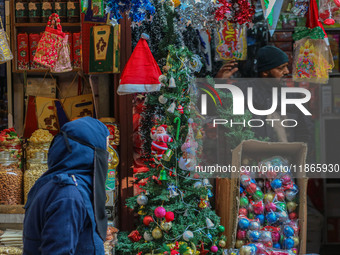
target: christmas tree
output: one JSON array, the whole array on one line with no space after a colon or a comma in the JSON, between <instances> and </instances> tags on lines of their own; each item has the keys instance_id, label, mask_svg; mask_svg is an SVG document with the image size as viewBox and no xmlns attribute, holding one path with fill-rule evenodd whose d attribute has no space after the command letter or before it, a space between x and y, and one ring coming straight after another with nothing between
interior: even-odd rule
<instances>
[{"instance_id":1,"label":"christmas tree","mask_svg":"<svg viewBox=\"0 0 340 255\"><path fill-rule=\"evenodd\" d=\"M210 207L208 198L212 196L211 187L208 179L201 179L192 172L195 162L195 154L200 152L199 130L192 117L192 103L189 95L190 89L193 84L195 67L194 63L198 58L185 47L178 49L170 45L165 69L167 72L159 78L163 84L160 92L147 94L146 109L152 108L156 114L147 116L150 130L141 134L149 148L150 161L145 161L150 171L138 174L137 182L143 179L147 181L143 188L145 192L127 200L127 206L138 212L140 223L135 230L128 234L123 232L120 236L117 251L121 254L205 254L209 252L222 254L222 249L225 245L225 237L220 235L225 230L216 214Z\"/></svg>"}]
</instances>

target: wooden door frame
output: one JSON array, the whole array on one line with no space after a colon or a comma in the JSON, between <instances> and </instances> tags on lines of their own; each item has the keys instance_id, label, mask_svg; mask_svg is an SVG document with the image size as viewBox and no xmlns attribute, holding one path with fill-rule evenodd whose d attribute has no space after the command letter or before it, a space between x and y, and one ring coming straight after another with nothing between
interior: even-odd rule
<instances>
[{"instance_id":1,"label":"wooden door frame","mask_svg":"<svg viewBox=\"0 0 340 255\"><path fill-rule=\"evenodd\" d=\"M120 128L120 143L119 154L120 158L119 181L119 200L118 205L119 227L121 231L129 231L134 228L133 211L125 206L125 202L126 198L133 196L133 152L133 143L132 136L133 132L132 111L132 103L133 95L118 96L116 92L119 85L120 74L114 76L114 114L117 118ZM121 38L120 43L121 47L120 58L121 73L132 52L131 21L125 17L121 22Z\"/></svg>"}]
</instances>

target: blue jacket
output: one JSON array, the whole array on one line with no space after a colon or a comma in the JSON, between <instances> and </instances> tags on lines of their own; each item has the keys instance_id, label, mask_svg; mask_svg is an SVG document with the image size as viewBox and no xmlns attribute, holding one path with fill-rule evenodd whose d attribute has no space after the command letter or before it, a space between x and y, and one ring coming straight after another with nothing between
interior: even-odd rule
<instances>
[{"instance_id":1,"label":"blue jacket","mask_svg":"<svg viewBox=\"0 0 340 255\"><path fill-rule=\"evenodd\" d=\"M70 139L66 139L62 134L58 134L54 139L49 151L48 162L49 170L38 180L29 193L27 202L25 206L26 212L25 214L23 236L24 248L24 255L62 255L66 254L85 255L103 255L104 251L103 242L96 230L96 225L93 207L93 174L94 150L89 147L74 141ZM67 123L62 127L62 131L84 142L106 150L106 138L109 134L105 126L100 121L86 117L81 119Z\"/></svg>"}]
</instances>

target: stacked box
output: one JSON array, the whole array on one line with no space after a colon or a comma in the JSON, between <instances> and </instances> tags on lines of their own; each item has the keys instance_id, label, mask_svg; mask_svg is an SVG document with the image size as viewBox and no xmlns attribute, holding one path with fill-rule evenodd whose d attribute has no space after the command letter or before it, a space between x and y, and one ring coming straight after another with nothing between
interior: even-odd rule
<instances>
[{"instance_id":1,"label":"stacked box","mask_svg":"<svg viewBox=\"0 0 340 255\"><path fill-rule=\"evenodd\" d=\"M81 44L81 37L80 33L73 33L73 52L72 50L73 58L73 67L76 68L81 68L81 49L82 51Z\"/></svg>"},{"instance_id":2,"label":"stacked box","mask_svg":"<svg viewBox=\"0 0 340 255\"><path fill-rule=\"evenodd\" d=\"M29 52L29 38L27 33L19 33L17 36L17 69L20 70L28 70L29 68L29 61L30 57Z\"/></svg>"},{"instance_id":3,"label":"stacked box","mask_svg":"<svg viewBox=\"0 0 340 255\"><path fill-rule=\"evenodd\" d=\"M221 218L221 225L228 226L224 234L228 237L227 242L227 248L234 248L236 243L237 235L238 218L240 206L240 171L232 174L232 178L228 179L217 179L216 186L216 209L217 213ZM303 143L280 143L263 142L252 140L248 140L242 142L239 146L234 149L232 155L232 165L239 169L245 164L243 160L248 157L254 157L268 158L274 156L278 156L289 157L292 165L303 166L305 165L307 146ZM300 241L299 248L299 254L306 254L307 206L307 185L308 179L306 178L304 173L300 173L296 182L299 190L298 197L299 203L298 208L299 236Z\"/></svg>"},{"instance_id":4,"label":"stacked box","mask_svg":"<svg viewBox=\"0 0 340 255\"><path fill-rule=\"evenodd\" d=\"M41 68L40 64L33 61L36 51L38 44L40 40L41 36L40 34L29 34L29 42L30 58L29 65L31 70L39 69Z\"/></svg>"}]
</instances>

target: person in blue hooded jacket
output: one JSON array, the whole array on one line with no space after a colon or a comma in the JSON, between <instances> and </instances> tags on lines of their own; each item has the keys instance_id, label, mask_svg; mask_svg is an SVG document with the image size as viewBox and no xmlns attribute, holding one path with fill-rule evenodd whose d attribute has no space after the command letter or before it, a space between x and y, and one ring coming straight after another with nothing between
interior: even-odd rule
<instances>
[{"instance_id":1,"label":"person in blue hooded jacket","mask_svg":"<svg viewBox=\"0 0 340 255\"><path fill-rule=\"evenodd\" d=\"M107 174L108 164L107 140L109 132L105 125L93 118L87 117L69 122L62 127L60 133L53 139L48 155L48 171L41 176L29 192L25 210L24 227L23 231L24 255L62 255L66 254L85 255L104 255L104 249L103 242L106 238L107 220L105 212L105 182Z\"/></svg>"}]
</instances>

